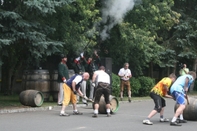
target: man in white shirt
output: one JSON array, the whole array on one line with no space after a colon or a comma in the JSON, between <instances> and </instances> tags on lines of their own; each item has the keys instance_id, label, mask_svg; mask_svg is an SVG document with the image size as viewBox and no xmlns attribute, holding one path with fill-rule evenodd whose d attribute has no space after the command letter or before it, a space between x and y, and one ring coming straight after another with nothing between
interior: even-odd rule
<instances>
[{"instance_id":1,"label":"man in white shirt","mask_svg":"<svg viewBox=\"0 0 197 131\"><path fill-rule=\"evenodd\" d=\"M121 99L120 100L124 99L123 98L124 87L126 86L127 87L128 95L128 101L131 102L131 93L130 80L131 76L132 78L131 70L129 68L129 63L125 63L123 68L120 69L118 73L119 76L121 80L120 89L121 90L120 95Z\"/></svg>"},{"instance_id":2,"label":"man in white shirt","mask_svg":"<svg viewBox=\"0 0 197 131\"><path fill-rule=\"evenodd\" d=\"M99 70L95 71L92 78L92 82L97 82L96 87L95 95L94 106L94 114L95 115L91 116L95 118L98 117L99 102L102 95L104 95L104 98L106 103L106 107L107 117L110 117L111 116L110 111L110 102L109 98L110 92L109 86L110 84L110 77L105 71L105 67L100 65Z\"/></svg>"}]
</instances>

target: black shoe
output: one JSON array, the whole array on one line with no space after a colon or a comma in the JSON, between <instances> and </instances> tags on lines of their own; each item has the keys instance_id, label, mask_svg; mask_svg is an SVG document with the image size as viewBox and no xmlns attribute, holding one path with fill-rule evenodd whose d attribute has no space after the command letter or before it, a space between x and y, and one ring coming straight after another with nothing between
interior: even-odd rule
<instances>
[{"instance_id":1,"label":"black shoe","mask_svg":"<svg viewBox=\"0 0 197 131\"><path fill-rule=\"evenodd\" d=\"M88 103L87 102L83 102L83 105L84 103L87 107L88 105Z\"/></svg>"},{"instance_id":2,"label":"black shoe","mask_svg":"<svg viewBox=\"0 0 197 131\"><path fill-rule=\"evenodd\" d=\"M107 113L107 117L111 117L111 114L109 113Z\"/></svg>"},{"instance_id":3,"label":"black shoe","mask_svg":"<svg viewBox=\"0 0 197 131\"><path fill-rule=\"evenodd\" d=\"M56 105L61 106L62 106L62 103L59 103Z\"/></svg>"},{"instance_id":4,"label":"black shoe","mask_svg":"<svg viewBox=\"0 0 197 131\"><path fill-rule=\"evenodd\" d=\"M96 118L98 117L98 114L95 114L91 117Z\"/></svg>"},{"instance_id":5,"label":"black shoe","mask_svg":"<svg viewBox=\"0 0 197 131\"><path fill-rule=\"evenodd\" d=\"M182 126L179 122L178 124L175 120L175 122L170 122L170 125L173 126Z\"/></svg>"},{"instance_id":6,"label":"black shoe","mask_svg":"<svg viewBox=\"0 0 197 131\"><path fill-rule=\"evenodd\" d=\"M73 111L73 115L82 115L84 114L78 111Z\"/></svg>"},{"instance_id":7,"label":"black shoe","mask_svg":"<svg viewBox=\"0 0 197 131\"><path fill-rule=\"evenodd\" d=\"M131 98L128 98L128 101L131 102Z\"/></svg>"},{"instance_id":8,"label":"black shoe","mask_svg":"<svg viewBox=\"0 0 197 131\"><path fill-rule=\"evenodd\" d=\"M184 120L178 119L177 118L177 123L187 123L187 120L186 120L182 119Z\"/></svg>"}]
</instances>

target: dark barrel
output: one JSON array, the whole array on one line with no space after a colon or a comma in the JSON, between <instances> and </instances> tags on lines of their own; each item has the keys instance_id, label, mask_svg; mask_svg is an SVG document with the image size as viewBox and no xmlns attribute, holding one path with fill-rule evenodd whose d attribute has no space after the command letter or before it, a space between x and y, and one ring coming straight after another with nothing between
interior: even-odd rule
<instances>
[{"instance_id":1,"label":"dark barrel","mask_svg":"<svg viewBox=\"0 0 197 131\"><path fill-rule=\"evenodd\" d=\"M196 121L197 119L197 99L190 97L188 98L189 102L189 105L186 101L186 107L183 112L183 116L185 120L189 120ZM178 104L175 104L174 110L175 112L178 107Z\"/></svg>"},{"instance_id":2,"label":"dark barrel","mask_svg":"<svg viewBox=\"0 0 197 131\"><path fill-rule=\"evenodd\" d=\"M118 99L114 96L110 95L109 97L111 108L111 113L114 113L118 111L119 107L119 103ZM107 113L106 110L106 104L103 96L101 96L99 103L99 113L102 114L106 114ZM94 102L93 104L93 110L94 108Z\"/></svg>"},{"instance_id":3,"label":"dark barrel","mask_svg":"<svg viewBox=\"0 0 197 131\"><path fill-rule=\"evenodd\" d=\"M43 103L43 95L40 91L34 90L24 90L26 91L22 91L19 96L20 103L26 106L38 107L42 105Z\"/></svg>"},{"instance_id":4,"label":"dark barrel","mask_svg":"<svg viewBox=\"0 0 197 131\"><path fill-rule=\"evenodd\" d=\"M58 99L59 85L58 80L57 82L58 76L58 72L59 71L55 70L53 71L52 71L50 76L51 80L51 85L50 83L51 87L50 86L51 90L51 93L53 101L57 101ZM71 77L75 74L74 70L70 69L69 70L69 77Z\"/></svg>"},{"instance_id":5,"label":"dark barrel","mask_svg":"<svg viewBox=\"0 0 197 131\"><path fill-rule=\"evenodd\" d=\"M25 72L24 70L23 79L23 86L24 86L26 90L31 89L41 91L43 95L44 99L44 101L49 101L50 95L50 75L48 70L26 70Z\"/></svg>"}]
</instances>

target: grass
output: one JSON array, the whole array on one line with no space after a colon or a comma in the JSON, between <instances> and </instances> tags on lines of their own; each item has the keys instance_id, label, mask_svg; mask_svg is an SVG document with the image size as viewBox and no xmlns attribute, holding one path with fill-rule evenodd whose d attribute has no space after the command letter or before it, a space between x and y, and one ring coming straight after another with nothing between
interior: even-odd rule
<instances>
[{"instance_id":1,"label":"grass","mask_svg":"<svg viewBox=\"0 0 197 131\"><path fill-rule=\"evenodd\" d=\"M6 96L2 94L0 94L0 110L3 109L18 108L27 108L30 106L25 106L20 103L19 99L19 95L16 94L12 95ZM52 100L52 96L49 100L50 101L44 102L43 101L42 107L53 106L57 105L57 102L55 102ZM132 97L132 100L146 100L151 98L148 96L144 97ZM197 91L193 91L193 92L188 93L189 96L197 96ZM128 97L124 97L123 99L124 101L128 101ZM119 100L119 97L116 98Z\"/></svg>"},{"instance_id":2,"label":"grass","mask_svg":"<svg viewBox=\"0 0 197 131\"><path fill-rule=\"evenodd\" d=\"M21 104L19 99L19 95L11 95L7 96L0 94L0 109L16 108L27 108L30 106L25 106ZM51 100L47 101L49 102L43 102L42 107L57 105L57 102L55 102Z\"/></svg>"}]
</instances>

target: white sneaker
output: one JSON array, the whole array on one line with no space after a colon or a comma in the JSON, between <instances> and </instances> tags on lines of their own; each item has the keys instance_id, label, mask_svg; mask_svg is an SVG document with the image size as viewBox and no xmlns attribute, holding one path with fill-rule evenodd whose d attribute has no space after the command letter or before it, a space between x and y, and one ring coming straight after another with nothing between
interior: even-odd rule
<instances>
[{"instance_id":1,"label":"white sneaker","mask_svg":"<svg viewBox=\"0 0 197 131\"><path fill-rule=\"evenodd\" d=\"M143 119L143 124L149 125L153 125L153 124L150 120L146 119L144 121Z\"/></svg>"},{"instance_id":2,"label":"white sneaker","mask_svg":"<svg viewBox=\"0 0 197 131\"><path fill-rule=\"evenodd\" d=\"M82 100L83 103L87 103L87 100L83 99Z\"/></svg>"},{"instance_id":3,"label":"white sneaker","mask_svg":"<svg viewBox=\"0 0 197 131\"><path fill-rule=\"evenodd\" d=\"M160 118L160 122L169 122L169 119L165 118Z\"/></svg>"},{"instance_id":4,"label":"white sneaker","mask_svg":"<svg viewBox=\"0 0 197 131\"><path fill-rule=\"evenodd\" d=\"M69 114L65 113L60 113L60 116L71 116Z\"/></svg>"}]
</instances>

